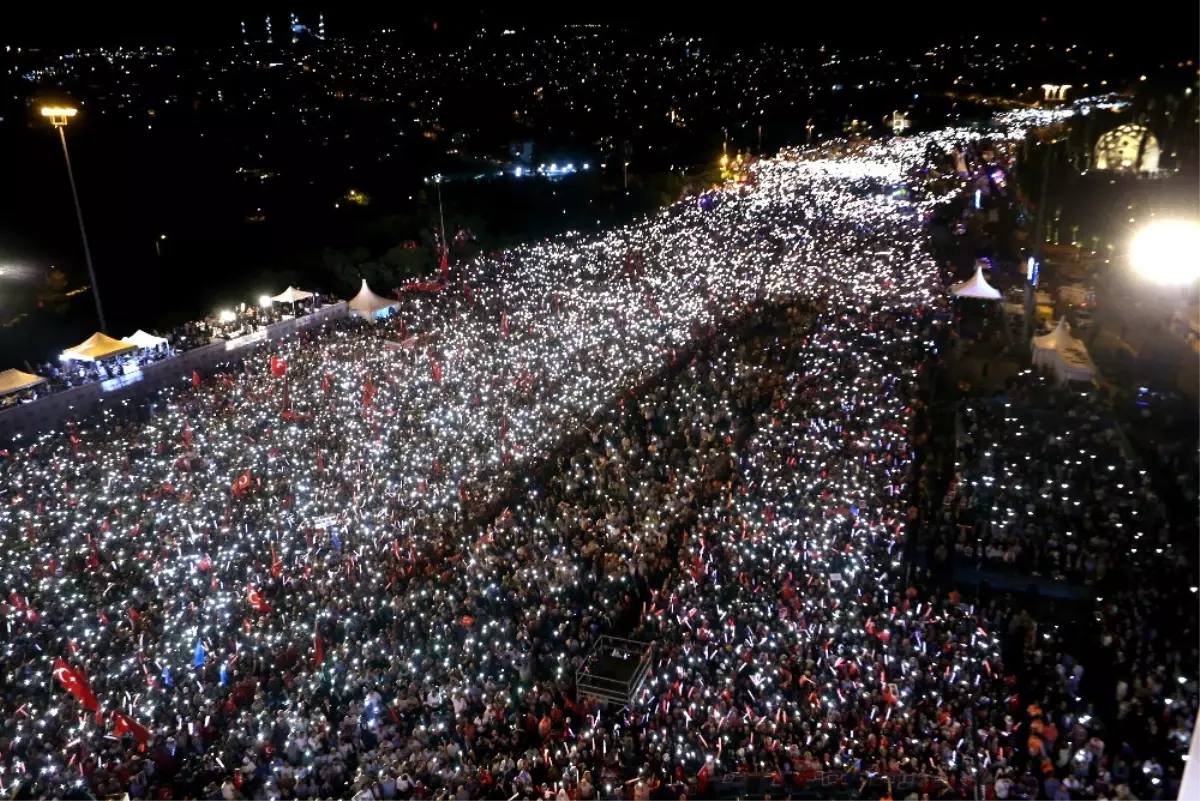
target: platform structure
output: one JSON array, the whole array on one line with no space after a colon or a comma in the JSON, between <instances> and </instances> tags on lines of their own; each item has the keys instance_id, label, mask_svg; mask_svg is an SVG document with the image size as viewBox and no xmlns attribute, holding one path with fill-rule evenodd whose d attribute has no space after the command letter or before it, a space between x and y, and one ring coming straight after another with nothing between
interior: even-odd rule
<instances>
[{"instance_id":1,"label":"platform structure","mask_svg":"<svg viewBox=\"0 0 1200 801\"><path fill-rule=\"evenodd\" d=\"M651 656L651 644L611 636L602 635L576 673L576 687L579 694L622 705L628 705L639 690L649 671Z\"/></svg>"}]
</instances>

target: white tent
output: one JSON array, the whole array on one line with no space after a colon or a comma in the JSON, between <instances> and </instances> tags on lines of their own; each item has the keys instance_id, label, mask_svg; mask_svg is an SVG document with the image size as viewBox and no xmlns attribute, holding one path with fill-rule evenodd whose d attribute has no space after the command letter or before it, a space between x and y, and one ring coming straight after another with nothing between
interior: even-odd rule
<instances>
[{"instance_id":1,"label":"white tent","mask_svg":"<svg viewBox=\"0 0 1200 801\"><path fill-rule=\"evenodd\" d=\"M13 369L8 369L0 373L0 396L6 395L38 385L45 382L45 378Z\"/></svg>"},{"instance_id":2,"label":"white tent","mask_svg":"<svg viewBox=\"0 0 1200 801\"><path fill-rule=\"evenodd\" d=\"M1093 377L1094 367L1084 344L1068 332L1065 317L1050 333L1032 338L1033 364L1048 367L1056 374L1060 382L1072 380L1088 381Z\"/></svg>"},{"instance_id":3,"label":"white tent","mask_svg":"<svg viewBox=\"0 0 1200 801\"><path fill-rule=\"evenodd\" d=\"M167 345L169 341L165 338L156 336L140 329L132 335L122 338L122 342L127 343L141 349L153 349L158 347Z\"/></svg>"},{"instance_id":4,"label":"white tent","mask_svg":"<svg viewBox=\"0 0 1200 801\"><path fill-rule=\"evenodd\" d=\"M1060 319L1057 325L1050 333L1032 338L1033 360L1035 364L1047 363L1054 353L1070 346L1078 341L1068 332L1066 318Z\"/></svg>"},{"instance_id":5,"label":"white tent","mask_svg":"<svg viewBox=\"0 0 1200 801\"><path fill-rule=\"evenodd\" d=\"M397 301L390 301L377 295L369 288L367 281L363 279L359 293L347 303L348 308L351 314L370 319L389 308L398 306Z\"/></svg>"},{"instance_id":6,"label":"white tent","mask_svg":"<svg viewBox=\"0 0 1200 801\"><path fill-rule=\"evenodd\" d=\"M274 302L293 303L308 299L313 297L313 293L302 290L289 286L285 291L271 298Z\"/></svg>"},{"instance_id":7,"label":"white tent","mask_svg":"<svg viewBox=\"0 0 1200 801\"><path fill-rule=\"evenodd\" d=\"M116 356L136 350L137 346L113 338L98 332L76 346L64 350L61 356L62 360L95 361Z\"/></svg>"},{"instance_id":8,"label":"white tent","mask_svg":"<svg viewBox=\"0 0 1200 801\"><path fill-rule=\"evenodd\" d=\"M982 267L977 265L975 273L968 281L952 284L951 291L954 296L990 300L999 300L1002 296L1000 291L989 285L984 276Z\"/></svg>"}]
</instances>

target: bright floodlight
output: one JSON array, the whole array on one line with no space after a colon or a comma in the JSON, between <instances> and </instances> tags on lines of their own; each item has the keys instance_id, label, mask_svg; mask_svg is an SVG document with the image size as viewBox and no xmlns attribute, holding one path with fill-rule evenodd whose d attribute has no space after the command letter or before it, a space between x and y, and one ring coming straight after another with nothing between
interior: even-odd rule
<instances>
[{"instance_id":1,"label":"bright floodlight","mask_svg":"<svg viewBox=\"0 0 1200 801\"><path fill-rule=\"evenodd\" d=\"M271 308L273 301L271 297L264 294L259 297L258 302L261 308Z\"/></svg>"},{"instance_id":2,"label":"bright floodlight","mask_svg":"<svg viewBox=\"0 0 1200 801\"><path fill-rule=\"evenodd\" d=\"M1135 235L1131 245L1130 256L1132 266L1146 280L1163 285L1183 285L1200 278L1200 224L1184 221L1160 221L1149 224Z\"/></svg>"},{"instance_id":3,"label":"bright floodlight","mask_svg":"<svg viewBox=\"0 0 1200 801\"><path fill-rule=\"evenodd\" d=\"M224 323L232 322L237 318L234 312L230 310L222 310L219 314L219 320Z\"/></svg>"},{"instance_id":4,"label":"bright floodlight","mask_svg":"<svg viewBox=\"0 0 1200 801\"><path fill-rule=\"evenodd\" d=\"M48 117L64 117L69 118L74 117L77 113L77 109L72 107L45 106L41 108L41 115Z\"/></svg>"}]
</instances>

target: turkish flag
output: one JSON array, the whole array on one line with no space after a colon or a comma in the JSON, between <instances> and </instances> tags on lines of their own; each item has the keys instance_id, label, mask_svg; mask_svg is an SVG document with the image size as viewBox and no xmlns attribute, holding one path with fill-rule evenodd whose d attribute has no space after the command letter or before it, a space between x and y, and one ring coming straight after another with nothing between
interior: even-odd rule
<instances>
[{"instance_id":1,"label":"turkish flag","mask_svg":"<svg viewBox=\"0 0 1200 801\"><path fill-rule=\"evenodd\" d=\"M251 585L247 586L247 597L248 601L255 610L261 613L268 613L272 611L272 607L264 600L258 590Z\"/></svg>"},{"instance_id":2,"label":"turkish flag","mask_svg":"<svg viewBox=\"0 0 1200 801\"><path fill-rule=\"evenodd\" d=\"M248 470L241 474L233 483L231 489L233 495L240 498L251 485L251 476Z\"/></svg>"},{"instance_id":3,"label":"turkish flag","mask_svg":"<svg viewBox=\"0 0 1200 801\"><path fill-rule=\"evenodd\" d=\"M324 658L324 646L323 639L319 630L319 621L314 624L314 637L315 659L316 664L319 668L323 664Z\"/></svg>"},{"instance_id":4,"label":"turkish flag","mask_svg":"<svg viewBox=\"0 0 1200 801\"><path fill-rule=\"evenodd\" d=\"M99 704L82 671L73 668L60 657L56 661L53 674L63 688L79 700L82 705L90 711L95 712L99 709Z\"/></svg>"},{"instance_id":5,"label":"turkish flag","mask_svg":"<svg viewBox=\"0 0 1200 801\"><path fill-rule=\"evenodd\" d=\"M125 734L131 734L140 742L144 743L150 741L153 736L149 729L123 713L119 711L114 711L113 716L115 723L113 731L114 736L119 738Z\"/></svg>"},{"instance_id":6,"label":"turkish flag","mask_svg":"<svg viewBox=\"0 0 1200 801\"><path fill-rule=\"evenodd\" d=\"M362 403L363 407L371 407L373 399L376 389L369 375L364 386L364 391Z\"/></svg>"},{"instance_id":7,"label":"turkish flag","mask_svg":"<svg viewBox=\"0 0 1200 801\"><path fill-rule=\"evenodd\" d=\"M287 362L272 355L270 363L270 370L273 375L278 378L286 374L287 370Z\"/></svg>"},{"instance_id":8,"label":"turkish flag","mask_svg":"<svg viewBox=\"0 0 1200 801\"><path fill-rule=\"evenodd\" d=\"M440 265L442 281L444 282L448 280L449 271L448 260L448 248L444 247L442 249L441 261Z\"/></svg>"},{"instance_id":9,"label":"turkish flag","mask_svg":"<svg viewBox=\"0 0 1200 801\"><path fill-rule=\"evenodd\" d=\"M194 370L192 374L192 384L194 388L198 389L201 384L201 378L199 372Z\"/></svg>"},{"instance_id":10,"label":"turkish flag","mask_svg":"<svg viewBox=\"0 0 1200 801\"><path fill-rule=\"evenodd\" d=\"M442 368L438 361L431 355L429 357L433 380L440 385L442 378Z\"/></svg>"},{"instance_id":11,"label":"turkish flag","mask_svg":"<svg viewBox=\"0 0 1200 801\"><path fill-rule=\"evenodd\" d=\"M272 561L271 572L273 577L278 578L282 575L282 563L277 554L273 542L270 546Z\"/></svg>"}]
</instances>

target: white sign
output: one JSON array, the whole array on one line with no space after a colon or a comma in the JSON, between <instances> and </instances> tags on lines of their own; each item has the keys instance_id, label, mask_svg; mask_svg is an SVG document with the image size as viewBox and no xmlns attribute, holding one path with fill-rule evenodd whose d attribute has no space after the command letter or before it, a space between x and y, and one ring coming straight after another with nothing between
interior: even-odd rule
<instances>
[{"instance_id":1,"label":"white sign","mask_svg":"<svg viewBox=\"0 0 1200 801\"><path fill-rule=\"evenodd\" d=\"M240 337L228 340L225 345L227 351L236 349L259 342L265 341L267 337L267 332L265 328L254 331L250 334Z\"/></svg>"},{"instance_id":2,"label":"white sign","mask_svg":"<svg viewBox=\"0 0 1200 801\"><path fill-rule=\"evenodd\" d=\"M101 382L101 391L108 393L142 380L143 375L140 369L135 367L132 371L127 368L124 373L115 377Z\"/></svg>"}]
</instances>

